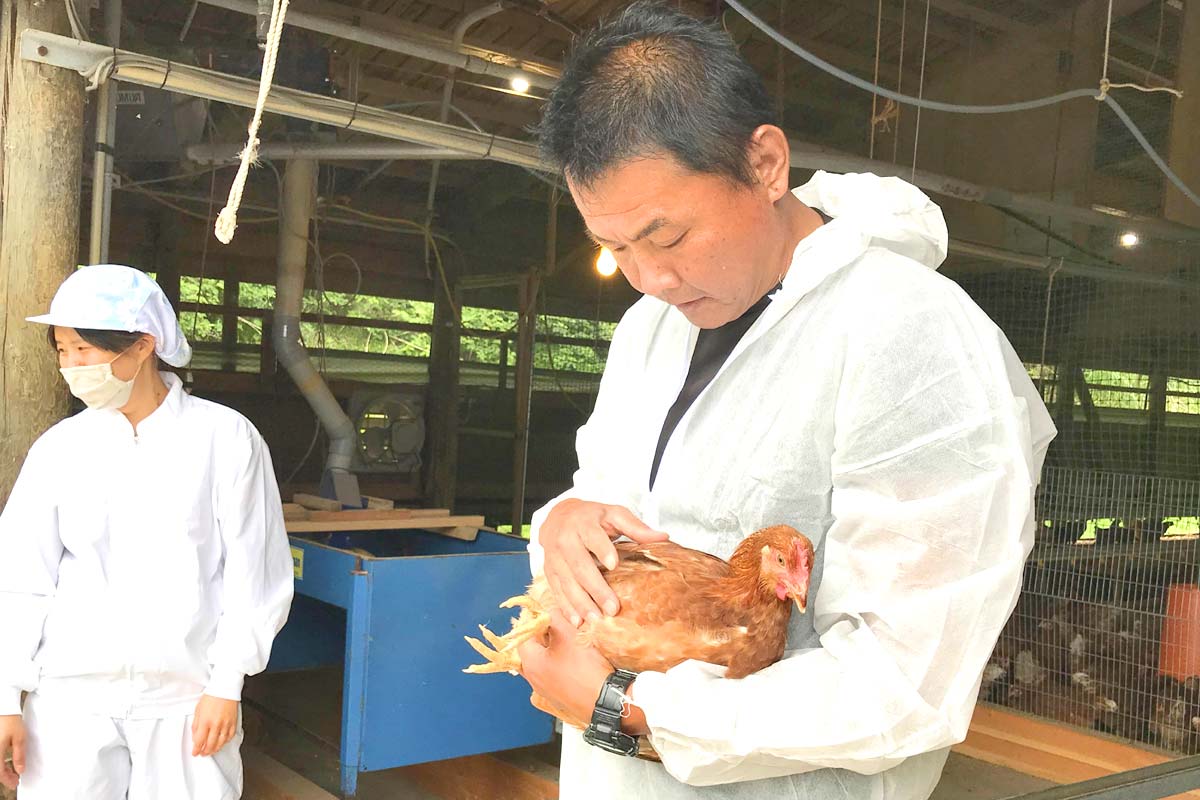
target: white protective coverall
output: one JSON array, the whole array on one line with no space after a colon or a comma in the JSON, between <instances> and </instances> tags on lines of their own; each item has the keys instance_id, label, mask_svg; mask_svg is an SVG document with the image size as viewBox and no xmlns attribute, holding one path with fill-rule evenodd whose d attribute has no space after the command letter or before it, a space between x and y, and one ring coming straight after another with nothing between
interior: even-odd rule
<instances>
[{"instance_id":1,"label":"white protective coverall","mask_svg":"<svg viewBox=\"0 0 1200 800\"><path fill-rule=\"evenodd\" d=\"M723 680L721 668L689 661L665 673L642 673L633 688L663 765L613 755L587 745L572 728L565 732L560 777L563 800L595 797L845 800L918 800L929 797L938 780L950 746L965 738L985 663L1016 601L1034 534L1034 490L1054 428L1043 402L1005 336L956 284L935 272L947 253L947 231L941 211L918 189L896 178L818 173L794 195L835 218L798 243L783 286L670 436L652 492L647 479L663 420L684 382L698 331L674 307L645 296L626 313L616 330L594 412L577 437L579 467L570 490L534 514L530 554L535 575L542 569L539 529L553 505L566 497L623 505L680 544L727 558L742 538L761 527L787 522L809 535L817 550L807 615L793 614L785 660L743 680Z\"/></svg>"},{"instance_id":2,"label":"white protective coverall","mask_svg":"<svg viewBox=\"0 0 1200 800\"><path fill-rule=\"evenodd\" d=\"M5 643L0 652L0 714L20 714L20 690L32 692L25 705L30 742L19 798L148 798L236 798L241 793L240 734L214 757L191 756L191 715L202 694L239 701L244 677L265 668L274 636L285 622L293 593L291 557L269 451L250 421L229 408L187 395L175 374L161 375L170 390L161 405L134 430L116 410L86 410L55 425L33 444L0 519L0 618L5 624Z\"/></svg>"}]
</instances>

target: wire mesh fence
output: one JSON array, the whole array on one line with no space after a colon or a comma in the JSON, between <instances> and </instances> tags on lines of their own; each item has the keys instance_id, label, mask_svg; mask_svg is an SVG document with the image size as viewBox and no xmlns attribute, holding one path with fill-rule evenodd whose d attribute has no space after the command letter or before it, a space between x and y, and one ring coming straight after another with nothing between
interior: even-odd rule
<instances>
[{"instance_id":1,"label":"wire mesh fence","mask_svg":"<svg viewBox=\"0 0 1200 800\"><path fill-rule=\"evenodd\" d=\"M1197 292L1184 243L1142 240L1148 250L1115 257L1098 272L1071 271L1069 254L1040 272L997 268L959 259L947 270L1000 325L1020 355L1060 430L1049 452L1037 498L1037 542L1025 569L1022 595L985 672L980 700L1183 753L1200 752L1200 443L1200 324L1194 311ZM1099 234L1083 231L1080 240Z\"/></svg>"}]
</instances>

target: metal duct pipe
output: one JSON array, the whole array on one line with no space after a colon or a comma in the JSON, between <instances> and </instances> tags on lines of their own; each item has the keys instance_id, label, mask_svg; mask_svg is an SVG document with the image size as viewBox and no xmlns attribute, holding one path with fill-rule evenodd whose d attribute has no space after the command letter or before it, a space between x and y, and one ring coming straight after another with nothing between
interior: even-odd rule
<instances>
[{"instance_id":1,"label":"metal duct pipe","mask_svg":"<svg viewBox=\"0 0 1200 800\"><path fill-rule=\"evenodd\" d=\"M352 160L372 161L379 160L478 160L479 156L447 148L440 148L383 142L385 143L351 143L325 144L303 143L267 143L260 146L258 156L264 160L314 159L319 161ZM202 144L192 145L187 148L187 158L195 162L216 164L237 163L244 143L232 144Z\"/></svg>"},{"instance_id":2,"label":"metal duct pipe","mask_svg":"<svg viewBox=\"0 0 1200 800\"><path fill-rule=\"evenodd\" d=\"M453 31L452 46L457 52L461 47L466 33L469 28L511 6L511 0L499 0L465 15ZM448 120L457 69L451 65L444 87L442 101L439 114L439 121L445 124ZM440 160L435 159L432 165L430 182L427 196L426 223L431 224L440 171ZM389 167L392 162L388 161L376 167L361 180L355 189L356 193L360 191ZM428 246L425 258L428 262Z\"/></svg>"},{"instance_id":3,"label":"metal duct pipe","mask_svg":"<svg viewBox=\"0 0 1200 800\"><path fill-rule=\"evenodd\" d=\"M1121 283L1191 292L1200 291L1200 284L1167 275L1160 275L1132 270L1125 270L1077 262L1064 257L1031 255L960 240L951 239L949 243L949 254L958 256L981 259L1042 272L1061 272L1066 275L1071 275Z\"/></svg>"},{"instance_id":4,"label":"metal duct pipe","mask_svg":"<svg viewBox=\"0 0 1200 800\"><path fill-rule=\"evenodd\" d=\"M345 505L359 506L361 501L356 478L349 472L356 443L356 432L354 426L312 363L300 337L300 324L308 251L308 231L316 203L316 162L305 158L288 161L284 176L280 212L280 239L272 337L278 358L316 414L330 439L329 452L322 481L322 493L333 496Z\"/></svg>"},{"instance_id":5,"label":"metal duct pipe","mask_svg":"<svg viewBox=\"0 0 1200 800\"><path fill-rule=\"evenodd\" d=\"M411 38L394 34L384 33L295 10L289 9L285 24L318 32L355 42L436 62L477 74L494 76L506 80L519 77L529 81L531 85L548 89L553 87L557 78L517 68ZM200 0L206 4L252 16L257 14L256 0Z\"/></svg>"},{"instance_id":6,"label":"metal duct pipe","mask_svg":"<svg viewBox=\"0 0 1200 800\"><path fill-rule=\"evenodd\" d=\"M331 125L342 129L429 146L449 148L482 158L550 172L554 169L541 160L536 145L421 118L275 85L265 101L265 111ZM114 53L112 48L28 28L20 36L21 57L35 62L51 64L89 74L115 63L107 79L137 84L249 108L255 108L259 89L257 81L121 50Z\"/></svg>"},{"instance_id":7,"label":"metal duct pipe","mask_svg":"<svg viewBox=\"0 0 1200 800\"><path fill-rule=\"evenodd\" d=\"M117 95L117 85L107 81L97 92L97 107L89 237L89 264L108 263L111 218L112 176L115 139ZM122 10L122 0L107 0L104 10L105 43L114 49L119 46Z\"/></svg>"}]
</instances>

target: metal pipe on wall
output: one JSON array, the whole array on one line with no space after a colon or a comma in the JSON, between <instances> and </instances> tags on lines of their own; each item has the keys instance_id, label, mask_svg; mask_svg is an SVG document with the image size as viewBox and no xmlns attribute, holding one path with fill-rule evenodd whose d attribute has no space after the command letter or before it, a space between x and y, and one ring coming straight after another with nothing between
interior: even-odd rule
<instances>
[{"instance_id":1,"label":"metal pipe on wall","mask_svg":"<svg viewBox=\"0 0 1200 800\"><path fill-rule=\"evenodd\" d=\"M456 26L453 33L452 46L456 51L461 47L467 31L476 24L508 8L511 4L511 0L499 0L467 14ZM451 65L444 86L438 121L444 123L448 121L457 68ZM440 159L433 159L430 183L427 198L426 222L431 223L440 169ZM394 162L386 161L373 169L356 185L355 192L361 191L373 180L385 171ZM428 246L425 258L428 262Z\"/></svg>"},{"instance_id":2,"label":"metal pipe on wall","mask_svg":"<svg viewBox=\"0 0 1200 800\"><path fill-rule=\"evenodd\" d=\"M552 173L557 170L541 160L534 144L484 133L287 88L275 86L265 102L268 111L392 139L454 149L482 158ZM1200 241L1200 229L1166 220L1076 206L973 183L929 172L904 170L902 176L925 190L956 198L1036 215L1122 230L1130 230L1168 240ZM120 58L112 78L253 109L258 92L257 82L172 62L140 54L118 51ZM29 28L21 33L21 58L88 73L114 54L110 48ZM797 144L791 152L791 167L894 175L899 168L889 163Z\"/></svg>"},{"instance_id":3,"label":"metal pipe on wall","mask_svg":"<svg viewBox=\"0 0 1200 800\"><path fill-rule=\"evenodd\" d=\"M356 478L350 470L357 439L355 427L312 363L307 350L300 340L300 323L309 244L308 230L315 209L317 162L305 159L295 159L288 162L284 175L280 209L278 265L272 336L277 357L312 408L329 437L329 451L321 484L322 493L347 505L358 507L361 501Z\"/></svg>"},{"instance_id":4,"label":"metal pipe on wall","mask_svg":"<svg viewBox=\"0 0 1200 800\"><path fill-rule=\"evenodd\" d=\"M263 160L314 159L320 161L344 160L348 161L398 160L478 160L479 156L448 148L385 142L363 143L359 142L322 144L312 143L268 143L261 144L257 155ZM187 159L199 163L214 164L237 163L244 143L202 144L192 145L187 148Z\"/></svg>"},{"instance_id":5,"label":"metal pipe on wall","mask_svg":"<svg viewBox=\"0 0 1200 800\"><path fill-rule=\"evenodd\" d=\"M118 87L114 82L104 82L97 91L97 112L95 130L88 263L93 264L107 263L108 258L111 216L112 176L115 139L117 95ZM119 47L122 11L122 0L107 0L104 9L105 40L108 46L114 48Z\"/></svg>"},{"instance_id":6,"label":"metal pipe on wall","mask_svg":"<svg viewBox=\"0 0 1200 800\"><path fill-rule=\"evenodd\" d=\"M456 25L453 36L453 44L456 49L461 47L467 31L476 24L503 11L512 4L503 0L498 0L468 14ZM441 160L433 160L431 167L431 175L427 193L425 222L427 226L433 226L436 198L440 176ZM448 122L454 89L457 69L450 67L448 77L444 84L442 102L439 112L439 122L444 123ZM389 165L385 164L361 183L359 188ZM425 248L425 263L428 268L430 254L428 242Z\"/></svg>"},{"instance_id":7,"label":"metal pipe on wall","mask_svg":"<svg viewBox=\"0 0 1200 800\"><path fill-rule=\"evenodd\" d=\"M289 9L285 24L314 31L393 52L398 52L482 75L488 75L507 80L523 78L533 86L549 89L556 83L557 78L517 68L418 40L390 33L385 33L295 10ZM205 4L253 16L258 12L255 0L200 0Z\"/></svg>"}]
</instances>

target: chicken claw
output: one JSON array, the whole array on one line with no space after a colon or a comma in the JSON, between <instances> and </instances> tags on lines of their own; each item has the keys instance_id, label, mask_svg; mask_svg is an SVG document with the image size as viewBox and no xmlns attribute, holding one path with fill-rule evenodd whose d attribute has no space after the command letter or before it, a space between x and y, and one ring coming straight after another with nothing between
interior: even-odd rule
<instances>
[{"instance_id":1,"label":"chicken claw","mask_svg":"<svg viewBox=\"0 0 1200 800\"><path fill-rule=\"evenodd\" d=\"M501 608L521 607L521 614L512 621L512 630L503 636L497 635L481 624L480 631L487 644L471 637L463 637L473 649L485 658L487 663L472 665L462 671L474 674L506 672L519 675L521 664L517 648L524 642L542 635L550 627L551 617L537 602L527 595L510 598L501 604Z\"/></svg>"}]
</instances>

